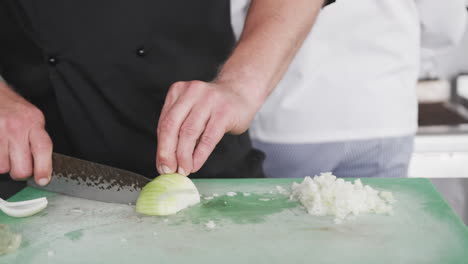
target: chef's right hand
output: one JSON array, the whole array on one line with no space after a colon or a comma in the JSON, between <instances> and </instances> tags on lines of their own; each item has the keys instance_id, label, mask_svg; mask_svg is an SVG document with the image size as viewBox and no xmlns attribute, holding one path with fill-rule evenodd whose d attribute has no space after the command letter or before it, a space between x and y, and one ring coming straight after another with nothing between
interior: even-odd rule
<instances>
[{"instance_id":1,"label":"chef's right hand","mask_svg":"<svg viewBox=\"0 0 468 264\"><path fill-rule=\"evenodd\" d=\"M42 186L46 185L50 181L52 170L52 152L53 147L51 139L45 129L45 117L39 109L17 94L4 82L0 79L0 174L9 173L12 179L17 180L24 180L34 175L36 183Z\"/></svg>"}]
</instances>

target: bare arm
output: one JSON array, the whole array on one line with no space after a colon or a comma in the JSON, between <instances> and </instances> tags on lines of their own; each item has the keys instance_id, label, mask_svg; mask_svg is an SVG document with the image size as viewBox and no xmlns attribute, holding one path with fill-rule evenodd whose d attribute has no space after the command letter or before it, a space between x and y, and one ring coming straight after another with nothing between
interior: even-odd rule
<instances>
[{"instance_id":1,"label":"bare arm","mask_svg":"<svg viewBox=\"0 0 468 264\"><path fill-rule=\"evenodd\" d=\"M158 135L157 168L160 173L178 172L187 175L192 172L199 170L225 133L239 134L246 131L255 114L261 106L266 98L282 77L303 41L309 32L324 0L296 0L292 1L276 0L253 0L248 14L245 27L237 46L225 64L216 80L210 83L198 81L178 82L172 85L168 93L160 118L157 131Z\"/></svg>"}]
</instances>

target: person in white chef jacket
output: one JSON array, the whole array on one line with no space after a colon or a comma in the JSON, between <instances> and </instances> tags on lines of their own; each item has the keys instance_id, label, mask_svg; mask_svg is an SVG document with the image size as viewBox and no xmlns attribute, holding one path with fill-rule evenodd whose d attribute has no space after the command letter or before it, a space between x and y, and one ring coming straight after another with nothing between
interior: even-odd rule
<instances>
[{"instance_id":1,"label":"person in white chef jacket","mask_svg":"<svg viewBox=\"0 0 468 264\"><path fill-rule=\"evenodd\" d=\"M339 0L323 9L307 39L291 65L287 73L256 116L250 128L250 134L255 147L267 153L264 167L267 177L302 177L330 171L339 177L406 177L417 125L417 101L415 89L419 71L420 54L423 49L442 51L456 44L462 37L466 24L465 0ZM232 24L237 36L241 32L249 0L232 0L231 4Z\"/></svg>"}]
</instances>

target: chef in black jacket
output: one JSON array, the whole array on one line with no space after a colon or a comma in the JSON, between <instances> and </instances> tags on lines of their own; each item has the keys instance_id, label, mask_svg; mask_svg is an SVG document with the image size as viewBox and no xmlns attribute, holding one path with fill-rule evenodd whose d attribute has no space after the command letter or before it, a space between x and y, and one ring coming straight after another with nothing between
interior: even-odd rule
<instances>
[{"instance_id":1,"label":"chef in black jacket","mask_svg":"<svg viewBox=\"0 0 468 264\"><path fill-rule=\"evenodd\" d=\"M4 80L0 80L0 173L9 173L13 179L24 179L33 175L38 184L44 185L49 182L52 168L51 155L53 151L133 171L154 178L157 169L160 173L177 172L194 177L261 177L262 153L252 149L246 131L251 120L267 96L279 80L308 32L321 5L322 0L253 0L242 37L235 47L230 21L230 2L226 0L187 1L137 0L132 1L90 0L73 1L53 0L0 0L0 74Z\"/></svg>"}]
</instances>

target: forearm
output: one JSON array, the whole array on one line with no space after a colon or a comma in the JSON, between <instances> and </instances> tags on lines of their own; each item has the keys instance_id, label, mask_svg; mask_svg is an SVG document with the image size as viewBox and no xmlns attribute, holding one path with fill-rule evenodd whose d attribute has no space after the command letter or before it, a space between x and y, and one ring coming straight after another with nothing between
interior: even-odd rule
<instances>
[{"instance_id":1,"label":"forearm","mask_svg":"<svg viewBox=\"0 0 468 264\"><path fill-rule=\"evenodd\" d=\"M230 83L235 91L249 100L258 109L280 80L309 32L316 17L323 3L323 0L297 0L293 1L275 0L253 0L250 7L243 32L237 46L223 67L216 82Z\"/></svg>"}]
</instances>

